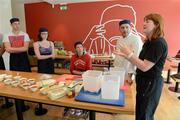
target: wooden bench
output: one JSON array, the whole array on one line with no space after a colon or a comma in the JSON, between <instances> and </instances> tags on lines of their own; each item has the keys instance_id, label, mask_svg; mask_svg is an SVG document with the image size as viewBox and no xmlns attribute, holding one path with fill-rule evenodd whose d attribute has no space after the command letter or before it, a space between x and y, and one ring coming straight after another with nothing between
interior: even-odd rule
<instances>
[{"instance_id":1,"label":"wooden bench","mask_svg":"<svg viewBox=\"0 0 180 120\"><path fill-rule=\"evenodd\" d=\"M172 76L171 77L175 82L175 87L169 87L169 90L175 92L179 93L180 91L179 85L180 81L180 79L176 78Z\"/></svg>"},{"instance_id":2,"label":"wooden bench","mask_svg":"<svg viewBox=\"0 0 180 120\"><path fill-rule=\"evenodd\" d=\"M168 70L167 77L167 81L164 83L170 84L171 82L170 81L170 77L172 69L174 71L176 71L178 69L178 65L170 65L170 68Z\"/></svg>"}]
</instances>

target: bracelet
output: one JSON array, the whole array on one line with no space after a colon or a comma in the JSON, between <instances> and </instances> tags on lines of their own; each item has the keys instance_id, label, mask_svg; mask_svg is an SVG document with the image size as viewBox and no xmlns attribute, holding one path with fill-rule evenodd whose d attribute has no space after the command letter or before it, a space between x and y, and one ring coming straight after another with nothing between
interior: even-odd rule
<instances>
[{"instance_id":1,"label":"bracelet","mask_svg":"<svg viewBox=\"0 0 180 120\"><path fill-rule=\"evenodd\" d=\"M132 52L125 58L129 59L133 56L133 52Z\"/></svg>"}]
</instances>

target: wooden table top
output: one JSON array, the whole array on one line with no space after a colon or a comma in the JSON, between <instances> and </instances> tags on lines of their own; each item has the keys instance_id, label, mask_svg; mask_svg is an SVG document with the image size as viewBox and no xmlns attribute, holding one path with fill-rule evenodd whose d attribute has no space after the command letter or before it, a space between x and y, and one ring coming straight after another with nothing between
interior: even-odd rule
<instances>
[{"instance_id":1,"label":"wooden table top","mask_svg":"<svg viewBox=\"0 0 180 120\"><path fill-rule=\"evenodd\" d=\"M80 102L76 101L72 98L64 97L57 100L52 101L45 95L40 94L39 91L35 92L31 92L30 90L24 90L21 88L17 87L17 88L6 85L2 82L0 82L0 96L4 96L14 98L26 100L35 102L39 102L48 104L61 106L68 107L72 107L91 110L102 112L113 113L129 114L133 114L135 113L133 97L132 96L132 92L130 88L130 86L125 92L125 107L106 105L92 103ZM38 80L39 78L42 74L38 73L24 72L10 71L0 70L0 74L9 74L15 76L18 74L23 77L29 78L33 78ZM58 75L53 75L53 78L55 79L60 76Z\"/></svg>"}]
</instances>

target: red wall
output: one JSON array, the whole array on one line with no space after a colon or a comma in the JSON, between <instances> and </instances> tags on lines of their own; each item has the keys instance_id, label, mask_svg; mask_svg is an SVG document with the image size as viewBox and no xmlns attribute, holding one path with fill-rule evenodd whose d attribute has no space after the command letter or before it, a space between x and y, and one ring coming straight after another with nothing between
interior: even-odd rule
<instances>
[{"instance_id":1,"label":"red wall","mask_svg":"<svg viewBox=\"0 0 180 120\"><path fill-rule=\"evenodd\" d=\"M135 9L137 18L137 25L136 29L142 33L143 17L148 14L153 12L160 13L164 17L165 23L165 37L168 43L169 47L169 54L174 56L179 49L180 39L180 16L177 11L180 11L180 1L176 0L135 0L117 0L117 1L86 3L68 4L68 11L62 11L59 9L59 5L56 5L54 9L50 4L46 3L25 4L25 8L26 24L28 34L35 40L37 39L38 30L40 26L46 26L49 30L50 40L60 40L64 42L65 48L69 50L73 50L73 45L75 41L79 40L83 41L91 29L95 24L99 24L101 14L103 10L109 6L116 4L128 5L133 7ZM132 11L129 9L113 8L104 15L103 22L111 19L127 18L133 20ZM118 26L118 22L112 22L111 25L109 24L106 25L106 33L105 35L108 39L112 36L119 35ZM95 35L97 34L92 34Z\"/></svg>"}]
</instances>

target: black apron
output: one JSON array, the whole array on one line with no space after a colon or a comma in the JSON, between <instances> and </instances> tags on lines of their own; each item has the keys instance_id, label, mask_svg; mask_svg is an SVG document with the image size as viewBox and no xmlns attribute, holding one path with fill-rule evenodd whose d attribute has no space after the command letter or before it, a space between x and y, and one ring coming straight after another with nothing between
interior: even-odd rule
<instances>
[{"instance_id":1,"label":"black apron","mask_svg":"<svg viewBox=\"0 0 180 120\"><path fill-rule=\"evenodd\" d=\"M2 56L0 56L0 68L1 70L5 70L5 67L4 62Z\"/></svg>"},{"instance_id":2,"label":"black apron","mask_svg":"<svg viewBox=\"0 0 180 120\"><path fill-rule=\"evenodd\" d=\"M51 58L47 58L49 59L38 60L38 72L41 73L54 74L54 60Z\"/></svg>"},{"instance_id":3,"label":"black apron","mask_svg":"<svg viewBox=\"0 0 180 120\"><path fill-rule=\"evenodd\" d=\"M22 52L20 53L10 53L10 70L17 71L31 72L30 64L29 61L28 57L27 52Z\"/></svg>"}]
</instances>

